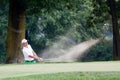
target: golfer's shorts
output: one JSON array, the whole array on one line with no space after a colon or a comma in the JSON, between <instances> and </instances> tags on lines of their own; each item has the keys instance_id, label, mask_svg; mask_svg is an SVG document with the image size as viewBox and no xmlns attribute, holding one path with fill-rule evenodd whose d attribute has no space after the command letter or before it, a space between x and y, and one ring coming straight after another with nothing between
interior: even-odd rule
<instances>
[{"instance_id":1,"label":"golfer's shorts","mask_svg":"<svg viewBox=\"0 0 120 80\"><path fill-rule=\"evenodd\" d=\"M34 60L30 61L25 61L24 64L35 64L37 62Z\"/></svg>"}]
</instances>

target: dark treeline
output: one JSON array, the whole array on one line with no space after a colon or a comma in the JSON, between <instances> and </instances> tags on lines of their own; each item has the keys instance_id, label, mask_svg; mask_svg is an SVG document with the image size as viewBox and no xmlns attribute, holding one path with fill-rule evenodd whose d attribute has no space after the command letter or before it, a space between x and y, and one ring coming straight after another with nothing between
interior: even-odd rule
<instances>
[{"instance_id":1,"label":"dark treeline","mask_svg":"<svg viewBox=\"0 0 120 80\"><path fill-rule=\"evenodd\" d=\"M19 59L15 56L21 54L20 51L20 40L25 37L32 46L35 51L40 54L43 50L51 46L56 42L66 37L65 41L66 45L71 46L87 40L100 38L101 39L100 43L99 43L89 50L86 55L84 55L83 59L80 59L80 61L106 61L115 59L119 59L119 52L115 55L113 55L113 47L114 37L112 37L117 35L113 34L113 32L115 32L112 25L112 19L113 15L112 15L110 6L112 6L108 4L111 2L104 0L75 0L64 0L58 1L60 0L33 0L35 1L29 0L31 1L23 0L16 0L12 2L12 0L5 0L1 0L0 3L0 48L1 46L0 53L0 63L5 63L6 60L8 64L9 63L14 63L19 62ZM119 27L119 7L120 2L116 0L115 4L116 8L116 12L118 25L114 27ZM14 20L18 20L17 17L18 14L14 14L18 12L21 17L21 13L23 17L22 16L18 22ZM17 24L20 24L18 23L22 23L18 28ZM18 6L16 8L12 8L16 6ZM16 5L16 4L20 4L21 5ZM17 3L13 3L17 1ZM12 62L10 61L15 60ZM16 47L16 49L13 48ZM23 32L21 31L24 30Z\"/></svg>"}]
</instances>

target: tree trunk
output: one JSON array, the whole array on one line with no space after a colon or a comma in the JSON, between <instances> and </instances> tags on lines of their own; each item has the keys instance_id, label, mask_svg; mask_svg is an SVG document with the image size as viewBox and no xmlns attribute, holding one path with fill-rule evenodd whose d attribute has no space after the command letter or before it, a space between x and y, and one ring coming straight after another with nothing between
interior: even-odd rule
<instances>
[{"instance_id":1,"label":"tree trunk","mask_svg":"<svg viewBox=\"0 0 120 80\"><path fill-rule=\"evenodd\" d=\"M119 33L118 20L116 13L116 9L115 0L108 0L109 8L110 6L110 11L112 18L113 34L113 59L116 60L120 60L120 42L119 39L120 41L119 37Z\"/></svg>"},{"instance_id":2,"label":"tree trunk","mask_svg":"<svg viewBox=\"0 0 120 80\"><path fill-rule=\"evenodd\" d=\"M8 26L7 41L7 52L6 59L6 63L18 63L23 62L23 55L21 51L21 41L24 37L25 39L25 5L21 3L23 2L20 0L9 0L10 5L9 8L9 17Z\"/></svg>"}]
</instances>

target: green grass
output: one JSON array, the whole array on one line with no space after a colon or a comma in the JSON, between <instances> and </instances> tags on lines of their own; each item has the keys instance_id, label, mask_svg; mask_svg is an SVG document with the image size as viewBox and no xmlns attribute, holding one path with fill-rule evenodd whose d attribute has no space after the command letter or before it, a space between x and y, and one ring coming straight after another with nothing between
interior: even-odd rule
<instances>
[{"instance_id":1,"label":"green grass","mask_svg":"<svg viewBox=\"0 0 120 80\"><path fill-rule=\"evenodd\" d=\"M120 61L111 61L107 62L88 62L72 63L47 63L31 64L11 64L7 65L9 64L0 65L0 80L120 80Z\"/></svg>"},{"instance_id":2,"label":"green grass","mask_svg":"<svg viewBox=\"0 0 120 80\"><path fill-rule=\"evenodd\" d=\"M1 79L4 80L120 80L120 72L61 72L63 73L58 73L44 74L31 75L27 76L17 77L7 78Z\"/></svg>"}]
</instances>

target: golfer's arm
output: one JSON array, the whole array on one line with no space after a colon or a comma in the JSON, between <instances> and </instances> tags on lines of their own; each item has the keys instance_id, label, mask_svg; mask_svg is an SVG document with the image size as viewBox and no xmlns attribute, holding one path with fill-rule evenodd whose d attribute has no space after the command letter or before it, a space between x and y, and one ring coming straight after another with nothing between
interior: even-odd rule
<instances>
[{"instance_id":1,"label":"golfer's arm","mask_svg":"<svg viewBox=\"0 0 120 80\"><path fill-rule=\"evenodd\" d=\"M28 56L35 59L38 59L38 57L30 55Z\"/></svg>"},{"instance_id":2,"label":"golfer's arm","mask_svg":"<svg viewBox=\"0 0 120 80\"><path fill-rule=\"evenodd\" d=\"M37 57L38 57L36 53L33 51L33 55Z\"/></svg>"}]
</instances>

